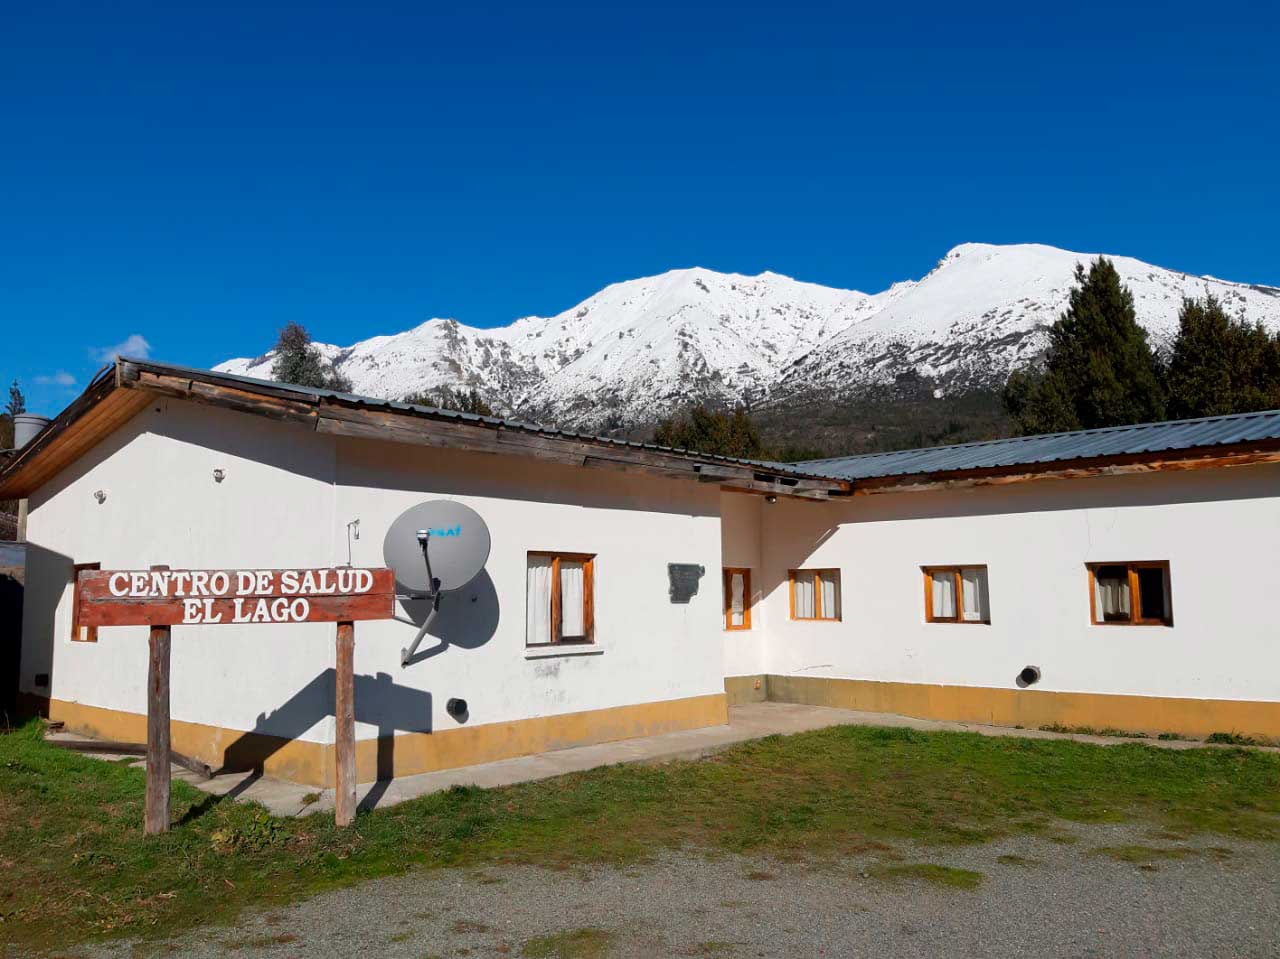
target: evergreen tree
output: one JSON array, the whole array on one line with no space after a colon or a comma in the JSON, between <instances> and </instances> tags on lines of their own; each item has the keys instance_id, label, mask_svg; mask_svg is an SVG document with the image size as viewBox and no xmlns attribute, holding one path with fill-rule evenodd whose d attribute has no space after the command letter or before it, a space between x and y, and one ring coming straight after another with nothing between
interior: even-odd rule
<instances>
[{"instance_id":1,"label":"evergreen tree","mask_svg":"<svg viewBox=\"0 0 1280 959\"><path fill-rule=\"evenodd\" d=\"M26 412L25 400L16 378L9 389L9 399L0 415L0 450L10 449L14 442L14 417L18 414Z\"/></svg>"},{"instance_id":2,"label":"evergreen tree","mask_svg":"<svg viewBox=\"0 0 1280 959\"><path fill-rule=\"evenodd\" d=\"M11 385L9 392L9 398L5 411L11 421L14 416L26 412L25 398L20 388L16 378Z\"/></svg>"},{"instance_id":3,"label":"evergreen tree","mask_svg":"<svg viewBox=\"0 0 1280 959\"><path fill-rule=\"evenodd\" d=\"M458 390L445 386L433 391L424 391L407 396L403 401L408 404L431 407L485 416L495 415L493 410L476 389Z\"/></svg>"},{"instance_id":4,"label":"evergreen tree","mask_svg":"<svg viewBox=\"0 0 1280 959\"><path fill-rule=\"evenodd\" d=\"M1137 322L1131 292L1123 285L1113 263L1101 257L1086 271L1082 264L1076 264L1076 280L1067 309L1050 330L1050 341L1043 370L1037 372L1019 371L1011 375L1003 393L1004 404L1023 434L1083 429L1158 420L1164 417L1165 403L1159 365L1141 326Z\"/></svg>"},{"instance_id":5,"label":"evergreen tree","mask_svg":"<svg viewBox=\"0 0 1280 959\"><path fill-rule=\"evenodd\" d=\"M1217 415L1280 407L1280 336L1273 337L1259 324L1232 321L1216 298L1211 295L1204 300L1185 299L1180 313L1178 333L1172 348L1167 374L1169 416L1181 418Z\"/></svg>"},{"instance_id":6,"label":"evergreen tree","mask_svg":"<svg viewBox=\"0 0 1280 959\"><path fill-rule=\"evenodd\" d=\"M349 392L351 388L350 381L336 370L326 361L312 342L309 334L301 324L290 322L280 330L275 349L276 356L272 368L272 378L279 382L309 387Z\"/></svg>"},{"instance_id":7,"label":"evergreen tree","mask_svg":"<svg viewBox=\"0 0 1280 959\"><path fill-rule=\"evenodd\" d=\"M689 410L686 414L660 421L652 440L658 445L704 453L732 457L757 459L766 456L766 451L757 429L744 409L739 407L729 414L700 405Z\"/></svg>"}]
</instances>

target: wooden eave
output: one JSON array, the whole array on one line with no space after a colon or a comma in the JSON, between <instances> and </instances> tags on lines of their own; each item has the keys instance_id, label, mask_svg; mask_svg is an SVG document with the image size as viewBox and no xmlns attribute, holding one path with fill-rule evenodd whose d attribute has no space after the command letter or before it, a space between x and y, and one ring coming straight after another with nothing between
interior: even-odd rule
<instances>
[{"instance_id":1,"label":"wooden eave","mask_svg":"<svg viewBox=\"0 0 1280 959\"><path fill-rule=\"evenodd\" d=\"M0 498L16 498L28 495L159 396L249 413L334 435L533 458L572 466L628 471L714 483L723 488L759 494L816 499L849 495L853 484L844 480L796 476L755 466L702 458L692 454L622 445L592 438L555 433L493 421L472 420L418 410L392 409L351 397L295 390L281 384L245 383L195 371L179 371L157 364L122 360L95 382L0 472Z\"/></svg>"},{"instance_id":2,"label":"wooden eave","mask_svg":"<svg viewBox=\"0 0 1280 959\"><path fill-rule=\"evenodd\" d=\"M0 500L25 497L99 442L145 406L149 399L146 394L119 389L113 371L99 377L34 439L11 457L0 473Z\"/></svg>"}]
</instances>

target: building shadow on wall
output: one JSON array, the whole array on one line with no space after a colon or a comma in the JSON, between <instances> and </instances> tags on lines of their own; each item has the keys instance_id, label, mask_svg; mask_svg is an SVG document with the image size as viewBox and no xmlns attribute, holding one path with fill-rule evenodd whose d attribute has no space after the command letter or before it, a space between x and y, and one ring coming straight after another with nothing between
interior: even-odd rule
<instances>
[{"instance_id":1,"label":"building shadow on wall","mask_svg":"<svg viewBox=\"0 0 1280 959\"><path fill-rule=\"evenodd\" d=\"M253 773L226 795L233 799L261 776L267 760L326 718L335 715L336 670L330 667L318 675L276 709L258 716L253 729L244 733L224 750L222 764L215 774L247 772ZM394 774L394 736L400 732L432 732L433 693L397 684L389 673L380 672L373 675L356 675L353 680L355 721L377 727L376 785L361 805L375 806Z\"/></svg>"},{"instance_id":2,"label":"building shadow on wall","mask_svg":"<svg viewBox=\"0 0 1280 959\"><path fill-rule=\"evenodd\" d=\"M453 647L470 650L485 645L496 633L499 620L499 604L495 586L487 571L481 571L471 583L461 589L443 594L437 611L427 629L427 635L437 640L435 644L419 649L405 665L410 666L439 655ZM409 622L420 628L430 612L430 602L424 601L402 601L401 606L407 618L397 618L402 622Z\"/></svg>"},{"instance_id":3,"label":"building shadow on wall","mask_svg":"<svg viewBox=\"0 0 1280 959\"><path fill-rule=\"evenodd\" d=\"M18 568L0 568L0 729L15 721L19 697L22 635L23 595L23 570Z\"/></svg>"},{"instance_id":4,"label":"building shadow on wall","mask_svg":"<svg viewBox=\"0 0 1280 959\"><path fill-rule=\"evenodd\" d=\"M12 644L18 652L10 654L15 675L12 681L16 688L14 710L16 717L47 714L51 694L54 659L56 612L67 584L72 581L75 561L70 557L28 542L25 549L24 587L14 601L20 603L0 620L0 630L5 645Z\"/></svg>"},{"instance_id":5,"label":"building shadow on wall","mask_svg":"<svg viewBox=\"0 0 1280 959\"><path fill-rule=\"evenodd\" d=\"M335 715L336 671L332 667L319 674L272 712L259 714L253 727L225 748L219 773L250 772L254 773L228 794L232 799L262 775L266 761L325 718ZM359 805L363 809L375 807L393 778L396 733L432 733L434 693L398 683L390 673L379 672L373 675L356 675L353 680L355 721L377 728L376 781ZM470 585L444 595L437 614L432 618L426 634L438 642L416 653L405 668L453 649L475 650L494 638L499 620L499 604L495 586L487 571L482 571ZM429 611L429 602L402 602L405 617L397 620L420 628ZM467 722L466 712L451 714L457 723Z\"/></svg>"}]
</instances>

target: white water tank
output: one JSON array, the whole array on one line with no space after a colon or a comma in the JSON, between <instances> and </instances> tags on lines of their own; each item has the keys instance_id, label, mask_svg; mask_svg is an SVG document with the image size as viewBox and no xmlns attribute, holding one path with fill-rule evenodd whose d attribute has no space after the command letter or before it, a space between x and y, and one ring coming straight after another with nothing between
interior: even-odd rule
<instances>
[{"instance_id":1,"label":"white water tank","mask_svg":"<svg viewBox=\"0 0 1280 959\"><path fill-rule=\"evenodd\" d=\"M14 414L14 448L19 449L24 447L42 431L51 422L49 417L28 413Z\"/></svg>"}]
</instances>

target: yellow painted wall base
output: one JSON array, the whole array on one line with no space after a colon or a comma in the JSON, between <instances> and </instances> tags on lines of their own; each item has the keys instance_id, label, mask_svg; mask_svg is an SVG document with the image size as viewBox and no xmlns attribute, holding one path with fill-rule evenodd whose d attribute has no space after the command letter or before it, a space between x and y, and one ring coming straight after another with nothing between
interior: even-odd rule
<instances>
[{"instance_id":1,"label":"yellow painted wall base","mask_svg":"<svg viewBox=\"0 0 1280 959\"><path fill-rule=\"evenodd\" d=\"M727 677L724 681L727 701L730 706L734 706L749 703L769 701L768 676L761 674Z\"/></svg>"},{"instance_id":2,"label":"yellow painted wall base","mask_svg":"<svg viewBox=\"0 0 1280 959\"><path fill-rule=\"evenodd\" d=\"M470 727L466 726L429 733L407 733L377 740L362 740L357 743L357 779L362 782L489 762L579 745L608 742L728 723L727 700L722 693L670 701L609 708Z\"/></svg>"},{"instance_id":3,"label":"yellow painted wall base","mask_svg":"<svg viewBox=\"0 0 1280 959\"><path fill-rule=\"evenodd\" d=\"M175 751L207 763L217 771L260 769L267 775L296 782L320 786L331 786L334 774L333 746L326 744L289 739L201 724L171 720L171 746ZM62 721L68 731L97 738L137 743L146 742L147 724L146 715L56 700L46 700L39 712L54 721Z\"/></svg>"},{"instance_id":4,"label":"yellow painted wall base","mask_svg":"<svg viewBox=\"0 0 1280 959\"><path fill-rule=\"evenodd\" d=\"M1202 738L1214 732L1236 732L1257 737L1280 738L1280 702L1193 699L901 683L774 675L765 677L769 700L905 715L918 718L1030 728L1056 724L1071 727L1109 728L1157 735L1164 731Z\"/></svg>"},{"instance_id":5,"label":"yellow painted wall base","mask_svg":"<svg viewBox=\"0 0 1280 959\"><path fill-rule=\"evenodd\" d=\"M600 743L726 723L728 719L726 695L713 694L670 701L608 708L510 722L461 727L430 733L411 733L357 742L357 778L360 782L477 764L579 745ZM172 749L226 771L260 768L268 776L323 787L334 786L335 764L333 745L288 739L175 720L171 722ZM27 710L64 722L66 730L104 739L141 743L146 739L146 715L26 696Z\"/></svg>"}]
</instances>

